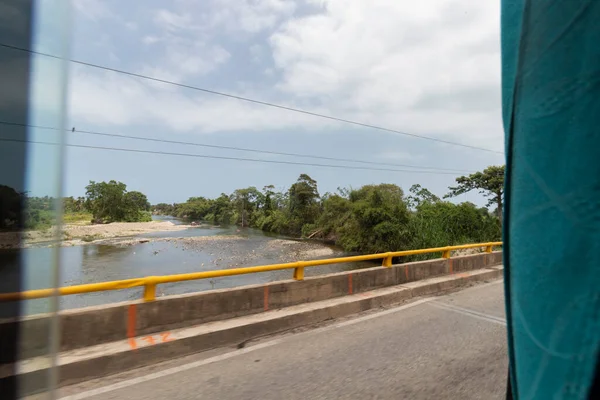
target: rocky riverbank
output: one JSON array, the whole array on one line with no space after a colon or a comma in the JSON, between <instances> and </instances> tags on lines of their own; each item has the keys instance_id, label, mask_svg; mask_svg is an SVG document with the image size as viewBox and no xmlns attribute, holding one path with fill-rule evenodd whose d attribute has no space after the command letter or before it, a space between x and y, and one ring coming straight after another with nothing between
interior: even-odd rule
<instances>
[{"instance_id":1,"label":"rocky riverbank","mask_svg":"<svg viewBox=\"0 0 600 400\"><path fill-rule=\"evenodd\" d=\"M116 223L97 225L68 224L64 226L63 235L63 240L59 242L55 239L57 233L55 229L51 229L44 231L30 231L22 233L23 237L21 246L26 248L37 247L53 247L59 245L65 247L93 244L120 247L128 247L148 243L156 244L154 254L159 255L164 252L160 243L171 245L184 251L197 252L208 252L217 256L214 262L216 266L236 267L254 261L258 262L262 254L271 254L280 262L290 262L300 260L339 256L333 248L316 242L278 239L269 240L251 251L242 250L240 244L247 241L247 237L236 235L218 235L187 237L135 237L141 234L155 232L174 232L188 229L192 225L176 225L169 221L153 221L134 223ZM0 233L0 248L9 249L19 247L19 237L17 233Z\"/></svg>"}]
</instances>

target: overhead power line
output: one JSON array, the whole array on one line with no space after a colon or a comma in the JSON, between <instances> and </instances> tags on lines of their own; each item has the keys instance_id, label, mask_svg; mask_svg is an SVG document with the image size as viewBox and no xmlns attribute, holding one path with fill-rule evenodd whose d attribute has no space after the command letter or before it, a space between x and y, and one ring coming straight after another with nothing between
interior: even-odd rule
<instances>
[{"instance_id":1,"label":"overhead power line","mask_svg":"<svg viewBox=\"0 0 600 400\"><path fill-rule=\"evenodd\" d=\"M108 137L130 139L144 141L173 144L203 147L230 150L249 152L305 158L321 159L332 161L349 162L363 164L389 166L407 168L412 168L450 172L472 173L472 171L456 169L404 164L391 163L341 158L295 153L280 152L267 150L244 148L231 146L215 145L193 142L189 142L155 138L134 136L121 134L80 130L73 128L65 131L70 132L81 133L85 134ZM0 124L15 126L19 126L58 131L60 128L0 121Z\"/></svg>"},{"instance_id":2,"label":"overhead power line","mask_svg":"<svg viewBox=\"0 0 600 400\"><path fill-rule=\"evenodd\" d=\"M268 102L235 95L208 89L167 80L105 66L73 59L68 59L68 61L77 64L109 71L135 77L185 88L215 95L266 106L313 116L335 121L378 130L445 144L451 145L499 154L505 154L502 152L485 148L436 138L402 131L398 130L351 120L318 113ZM57 59L63 59L62 57L47 53L40 52L16 46L0 43L0 47L21 51Z\"/></svg>"},{"instance_id":3,"label":"overhead power line","mask_svg":"<svg viewBox=\"0 0 600 400\"><path fill-rule=\"evenodd\" d=\"M298 165L307 166L345 169L360 170L365 170L384 171L410 173L442 175L457 175L457 173L437 171L407 170L385 168L363 167L343 165L308 163L285 161L257 159L237 157L232 157L211 155L157 151L112 147L71 144L65 144L66 147L93 149L122 152L175 156L225 160L242 161L275 164ZM37 141L7 138L0 138L0 141L5 142L26 143L47 145L58 146L56 142Z\"/></svg>"}]
</instances>

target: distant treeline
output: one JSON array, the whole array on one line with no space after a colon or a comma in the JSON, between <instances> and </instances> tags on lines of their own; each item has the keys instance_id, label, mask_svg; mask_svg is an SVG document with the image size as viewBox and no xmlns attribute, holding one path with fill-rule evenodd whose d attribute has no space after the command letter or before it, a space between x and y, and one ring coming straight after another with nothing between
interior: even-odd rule
<instances>
[{"instance_id":1,"label":"distant treeline","mask_svg":"<svg viewBox=\"0 0 600 400\"><path fill-rule=\"evenodd\" d=\"M266 186L260 190L255 187L235 190L231 195L224 194L214 199L193 196L184 203L168 204L163 203L151 206L154 213L224 225L237 225L290 236L321 239L334 243L351 252L380 252L499 240L501 236L502 195L504 168L492 166L479 173L457 178L457 187L451 187L446 197L452 197L475 189L491 199L489 205L497 206L493 214L484 207L479 207L469 202L456 204L443 200L419 185L413 185L407 194L395 184L367 185L357 189L338 189L336 193L319 194L316 180L303 173L286 191L278 191L272 186Z\"/></svg>"},{"instance_id":2,"label":"distant treeline","mask_svg":"<svg viewBox=\"0 0 600 400\"><path fill-rule=\"evenodd\" d=\"M143 193L136 191L127 191L124 183L114 181L97 183L92 180L86 188L86 197L69 197L63 198L63 203L66 223L81 220L94 223L127 222L138 222L151 221L150 204ZM21 193L8 186L0 185L0 230L41 229L47 229L56 223L56 198L48 196L40 197L31 196L26 193Z\"/></svg>"},{"instance_id":3,"label":"distant treeline","mask_svg":"<svg viewBox=\"0 0 600 400\"><path fill-rule=\"evenodd\" d=\"M238 225L289 236L319 239L334 243L351 252L381 252L500 240L501 230L504 166L491 166L481 172L456 178L457 186L451 188L444 198L456 196L475 189L490 199L487 206L495 206L494 213L468 202L457 204L445 201L419 185L413 185L407 194L395 184L366 185L357 189L338 188L337 192L320 195L316 181L304 173L287 190L277 191L272 185L259 189L252 187L236 190L230 195L224 194L214 199L193 196L184 203L168 204L162 203L151 207L146 196L139 191L128 191L124 183L113 181L96 183L92 181L86 187L86 197L68 197L63 199L66 221L70 222L81 219L96 223L151 221L151 212L222 225ZM55 223L55 199L51 197L32 197L0 184L0 230L46 229ZM25 214L20 213L21 204L25 204Z\"/></svg>"}]
</instances>

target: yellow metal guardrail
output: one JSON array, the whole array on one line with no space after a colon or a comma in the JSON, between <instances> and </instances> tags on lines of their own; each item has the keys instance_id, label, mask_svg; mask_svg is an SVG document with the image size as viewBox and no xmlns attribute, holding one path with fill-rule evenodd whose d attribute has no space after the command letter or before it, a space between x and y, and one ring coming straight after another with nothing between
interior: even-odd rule
<instances>
[{"instance_id":1,"label":"yellow metal guardrail","mask_svg":"<svg viewBox=\"0 0 600 400\"><path fill-rule=\"evenodd\" d=\"M112 290L118 290L144 286L143 300L148 301L156 300L156 286L159 284L213 278L289 269L294 269L293 278L297 280L304 280L304 268L340 263L383 259L382 266L391 268L393 257L397 257L441 252L443 258L451 258L451 251L474 248L485 248L486 253L491 253L494 246L501 246L503 242L490 242L484 243L402 251L373 254L326 259L305 261L249 267L161 276L153 276L115 281L62 287L55 289L42 289L13 293L0 294L0 302L46 298L55 295L70 295Z\"/></svg>"}]
</instances>

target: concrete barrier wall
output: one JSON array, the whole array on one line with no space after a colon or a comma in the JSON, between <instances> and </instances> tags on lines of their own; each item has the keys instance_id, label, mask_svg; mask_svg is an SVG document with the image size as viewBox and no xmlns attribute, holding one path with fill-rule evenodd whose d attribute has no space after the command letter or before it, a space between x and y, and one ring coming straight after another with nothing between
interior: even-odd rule
<instances>
[{"instance_id":1,"label":"concrete barrier wall","mask_svg":"<svg viewBox=\"0 0 600 400\"><path fill-rule=\"evenodd\" d=\"M63 351L172 330L177 328L263 312L309 302L319 301L438 276L502 264L502 252L495 252L401 264L388 267L377 267L306 278L302 281L289 280L222 290L214 290L190 294L163 297L152 302L126 302L60 312L61 336L61 350ZM38 315L25 318L19 321L0 321L0 330L15 329L17 323L21 322L22 350L21 358L28 358L47 353L46 325L50 322L48 315Z\"/></svg>"}]
</instances>

